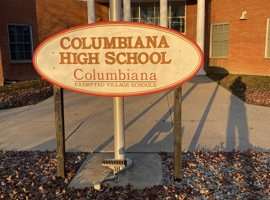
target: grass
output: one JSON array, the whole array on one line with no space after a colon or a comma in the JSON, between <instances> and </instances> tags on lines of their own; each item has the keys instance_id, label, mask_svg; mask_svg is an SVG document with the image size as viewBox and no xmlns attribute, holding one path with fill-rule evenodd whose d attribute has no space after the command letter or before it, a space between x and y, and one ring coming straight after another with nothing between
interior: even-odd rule
<instances>
[{"instance_id":1,"label":"grass","mask_svg":"<svg viewBox=\"0 0 270 200\"><path fill-rule=\"evenodd\" d=\"M223 76L224 75L210 73L212 74L208 74L206 75L216 82L220 81L220 85L228 89L230 88L230 87L237 78L237 77L241 77L242 82L246 85L247 92L249 90L253 90L255 89L261 91L268 89L269 91L270 87L270 76L264 76L248 75L230 74L224 77L224 78L220 80Z\"/></svg>"},{"instance_id":2,"label":"grass","mask_svg":"<svg viewBox=\"0 0 270 200\"><path fill-rule=\"evenodd\" d=\"M4 85L5 86L0 86L0 92L11 93L18 91L30 89L40 89L44 87L47 87L51 84L44 80L30 80L28 81L23 81L10 84Z\"/></svg>"}]
</instances>

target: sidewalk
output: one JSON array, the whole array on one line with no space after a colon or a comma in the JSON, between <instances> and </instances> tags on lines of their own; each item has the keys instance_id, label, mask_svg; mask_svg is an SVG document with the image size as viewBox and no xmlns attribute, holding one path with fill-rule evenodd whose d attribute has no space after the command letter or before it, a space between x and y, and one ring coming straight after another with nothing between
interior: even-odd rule
<instances>
[{"instance_id":1,"label":"sidewalk","mask_svg":"<svg viewBox=\"0 0 270 200\"><path fill-rule=\"evenodd\" d=\"M226 151L236 148L243 150L250 148L259 151L270 151L270 128L269 124L270 118L270 108L266 107L250 105L244 103L236 97L206 77L202 76L198 76L183 85L182 126L182 146L184 151L215 150L220 148ZM173 90L163 92L144 96L125 98L125 127L126 151L131 153L146 152L150 153L159 152L173 152ZM113 137L113 127L112 98L86 95L65 91L65 101L66 151L107 152L113 152L114 148ZM43 102L36 105L6 110L0 110L0 149L11 150L30 150L53 151L55 148L55 136L54 109L53 98L49 98Z\"/></svg>"},{"instance_id":2,"label":"sidewalk","mask_svg":"<svg viewBox=\"0 0 270 200\"><path fill-rule=\"evenodd\" d=\"M205 151L220 150L229 151L233 149L246 150L250 148L256 151L270 151L270 128L269 124L270 118L270 108L246 104L226 90L204 76L198 76L183 85L182 97L183 101L182 110L182 151ZM130 183L136 188L143 188L161 184L162 177L162 168L160 152L173 152L173 103L174 97L173 90L144 96L125 98L125 127L126 157L131 158L133 162L133 167L119 174L120 181L116 184L112 181L107 182L110 186L118 185L123 186ZM65 91L64 99L65 111L66 151L82 151L90 153L69 185L69 187L76 187L81 188L94 186L95 184L104 180L113 173L109 168L100 166L103 160L114 157L112 98L86 95ZM56 146L53 97L37 105L5 110L0 110L0 150L7 150L30 151L36 150L45 151L54 151Z\"/></svg>"}]
</instances>

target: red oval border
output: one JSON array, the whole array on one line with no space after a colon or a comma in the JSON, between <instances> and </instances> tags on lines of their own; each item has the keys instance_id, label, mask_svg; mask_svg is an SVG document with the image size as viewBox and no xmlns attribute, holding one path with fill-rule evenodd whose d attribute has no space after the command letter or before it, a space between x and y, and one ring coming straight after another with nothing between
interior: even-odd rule
<instances>
[{"instance_id":1,"label":"red oval border","mask_svg":"<svg viewBox=\"0 0 270 200\"><path fill-rule=\"evenodd\" d=\"M176 87L180 85L194 77L199 71L203 65L204 61L204 56L202 51L196 42L195 42L191 39L185 35L177 31L164 27L150 24L134 22L128 22L120 21L118 22L101 22L82 25L81 25L67 29L66 29L51 36L38 45L33 55L33 60L32 58L33 64L35 69L41 77L48 81L57 86L71 91L85 94L98 96L113 97L122 97L137 96L151 94L171 89ZM201 60L200 61L199 66L195 72L181 81L175 84L168 87L162 88L160 89L143 92L129 93L130 94L125 93L121 94L108 93L102 94L104 93L87 92L67 87L53 81L48 78L42 73L41 73L37 67L36 62L36 55L39 49L49 41L58 36L70 31L79 29L87 27L97 26L101 26L99 25L123 25L140 26L148 28L150 27L167 31L179 35L189 41L199 52Z\"/></svg>"}]
</instances>

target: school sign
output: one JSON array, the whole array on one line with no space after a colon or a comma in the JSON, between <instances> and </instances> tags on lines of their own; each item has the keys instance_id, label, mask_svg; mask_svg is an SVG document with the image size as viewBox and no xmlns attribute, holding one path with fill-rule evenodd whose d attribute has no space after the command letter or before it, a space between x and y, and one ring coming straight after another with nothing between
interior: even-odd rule
<instances>
[{"instance_id":1,"label":"school sign","mask_svg":"<svg viewBox=\"0 0 270 200\"><path fill-rule=\"evenodd\" d=\"M54 84L66 89L87 94L103 96L133 96L154 93L173 88L192 78L200 69L203 63L203 54L199 47L191 39L180 33L167 28L147 24L126 22L107 22L84 25L65 30L49 38L39 45L34 54L33 59L34 66L39 74L45 79Z\"/></svg>"}]
</instances>

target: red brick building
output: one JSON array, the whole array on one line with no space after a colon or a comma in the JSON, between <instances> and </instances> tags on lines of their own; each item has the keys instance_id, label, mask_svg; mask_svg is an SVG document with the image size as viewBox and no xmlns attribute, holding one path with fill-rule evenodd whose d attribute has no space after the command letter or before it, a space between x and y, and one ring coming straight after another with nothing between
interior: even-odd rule
<instances>
[{"instance_id":1,"label":"red brick building","mask_svg":"<svg viewBox=\"0 0 270 200\"><path fill-rule=\"evenodd\" d=\"M205 0L205 42L204 46L205 62L204 68L207 72L215 67L226 69L229 73L238 74L253 74L270 76L270 1L264 0L243 0L239 1L229 0ZM85 0L10 0L0 2L0 86L3 80L22 80L39 78L33 67L31 59L34 50L44 39L56 33L69 27L87 23L87 4ZM192 39L196 41L197 5L197 0L168 0L168 27L184 33ZM132 21L155 24L159 25L159 0L132 0L131 9L131 17ZM109 0L96 0L95 7L96 21L109 21Z\"/></svg>"},{"instance_id":2,"label":"red brick building","mask_svg":"<svg viewBox=\"0 0 270 200\"><path fill-rule=\"evenodd\" d=\"M40 77L35 70L32 63L32 55L35 49L43 40L52 35L67 28L83 24L87 24L87 5L85 1L75 0L12 0L4 1L0 0L0 59L0 84L3 85L3 80L10 81L14 81L40 78ZM96 16L98 21L109 21L109 9L101 3L96 3Z\"/></svg>"},{"instance_id":3,"label":"red brick building","mask_svg":"<svg viewBox=\"0 0 270 200\"><path fill-rule=\"evenodd\" d=\"M205 52L207 52L206 56L210 58L207 64L209 66L216 66L226 68L230 73L237 74L253 74L270 76L270 5L270 1L266 0L243 0L239 1L227 0L212 0L208 5L209 22L207 24L209 32L206 36L207 43L209 46ZM226 56L215 56L211 50L213 43L213 30L214 26L223 25L226 23L228 28L227 44L228 51Z\"/></svg>"},{"instance_id":4,"label":"red brick building","mask_svg":"<svg viewBox=\"0 0 270 200\"><path fill-rule=\"evenodd\" d=\"M29 0L25 1L17 0L12 0L8 1L0 1L0 40L1 56L2 60L0 68L0 85L1 83L1 79L5 78L5 80L18 80L36 78L39 76L34 72L31 60L31 55L29 56L28 52L32 53L33 49L38 45L38 38L37 25L35 4L35 0ZM19 55L22 59L22 61L18 61L14 56L15 49L10 50L10 48L16 48L18 47L14 47L13 42L18 44L19 42L18 48L24 48L24 44L27 50L25 51L26 55ZM18 25L18 32L21 32L17 42L17 38L15 39L13 34L16 28L15 24ZM23 41L23 35L25 35L25 44L20 42ZM23 27L25 29L23 32Z\"/></svg>"}]
</instances>

